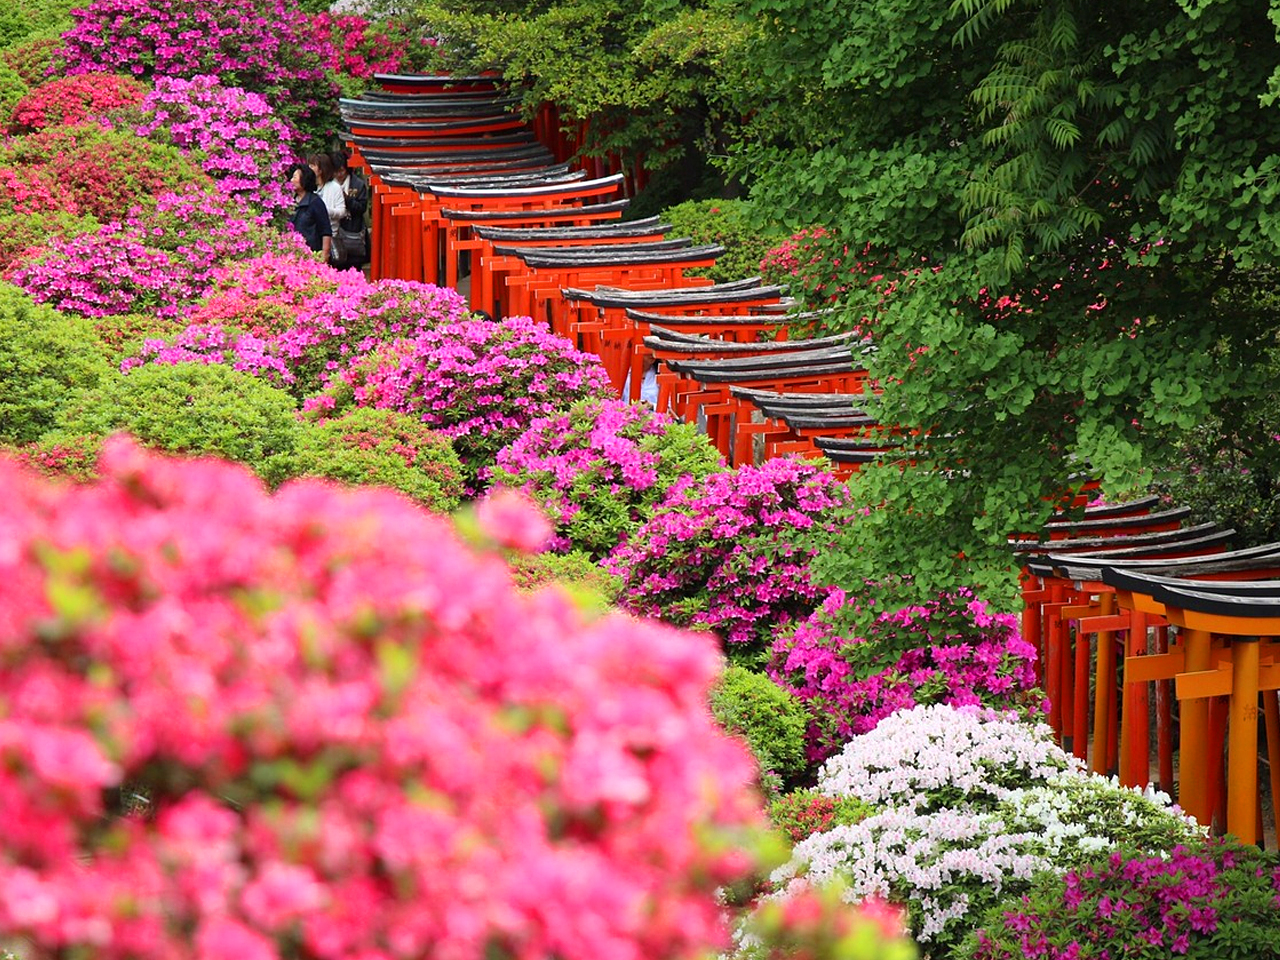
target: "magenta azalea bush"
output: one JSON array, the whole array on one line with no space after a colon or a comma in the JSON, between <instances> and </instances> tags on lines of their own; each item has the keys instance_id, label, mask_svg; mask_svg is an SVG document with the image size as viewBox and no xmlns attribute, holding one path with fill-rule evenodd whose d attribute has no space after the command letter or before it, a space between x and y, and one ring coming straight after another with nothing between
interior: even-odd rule
<instances>
[{"instance_id":1,"label":"magenta azalea bush","mask_svg":"<svg viewBox=\"0 0 1280 960\"><path fill-rule=\"evenodd\" d=\"M150 362L165 364L198 363L203 364L221 363L230 365L235 370L247 372L266 379L276 386L285 387L295 379L283 360L271 353L268 341L249 333L215 325L189 324L170 341L157 338L143 339L139 356L126 358L120 365L124 372Z\"/></svg>"},{"instance_id":2,"label":"magenta azalea bush","mask_svg":"<svg viewBox=\"0 0 1280 960\"><path fill-rule=\"evenodd\" d=\"M9 125L10 133L27 133L62 124L76 124L94 120L109 125L111 115L122 108L138 106L147 94L147 87L127 77L110 74L91 76L72 76L53 79L32 89L15 105Z\"/></svg>"},{"instance_id":3,"label":"magenta azalea bush","mask_svg":"<svg viewBox=\"0 0 1280 960\"><path fill-rule=\"evenodd\" d=\"M777 459L700 479L687 478L674 484L649 521L605 561L606 568L625 579L624 605L636 613L683 625L716 630L730 646L757 652L778 628L807 617L827 592L810 580L808 566L823 532L830 532L835 510L848 504L847 489L819 466L797 460Z\"/></svg>"},{"instance_id":4,"label":"magenta azalea bush","mask_svg":"<svg viewBox=\"0 0 1280 960\"><path fill-rule=\"evenodd\" d=\"M195 0L95 0L72 13L73 27L64 34L62 54L68 74L121 73L141 78L169 78L218 77L224 85L262 94L292 129L311 135L323 134L333 126L337 92L325 74L325 66L334 57L326 36L315 30L295 0L222 0L216 4Z\"/></svg>"},{"instance_id":5,"label":"magenta azalea bush","mask_svg":"<svg viewBox=\"0 0 1280 960\"><path fill-rule=\"evenodd\" d=\"M1015 616L993 612L967 588L942 593L927 603L902 607L873 605L835 588L818 610L789 634L774 642L769 675L810 706L809 751L811 759L820 760L838 750L854 736L868 732L889 714L918 705L943 703L958 706L981 704L1000 709L1022 705L1035 685L1035 648L1022 639Z\"/></svg>"},{"instance_id":6,"label":"magenta azalea bush","mask_svg":"<svg viewBox=\"0 0 1280 960\"><path fill-rule=\"evenodd\" d=\"M1165 957L1178 956L1207 960L1229 957L1280 958L1280 863L1274 854L1224 841L1208 841L1175 848L1165 856L1132 850L1116 851L1097 864L1043 879L1028 895L990 911L982 928L969 938L961 955L966 960L1083 960L1087 958Z\"/></svg>"},{"instance_id":7,"label":"magenta azalea bush","mask_svg":"<svg viewBox=\"0 0 1280 960\"><path fill-rule=\"evenodd\" d=\"M386 341L417 338L442 327L460 323L471 316L466 299L455 290L418 282L386 279L370 282L358 271L339 271L335 287L308 299L296 313L290 325L273 336L274 351L285 361L297 380L295 391L300 397L319 390L328 380L353 362Z\"/></svg>"},{"instance_id":8,"label":"magenta azalea bush","mask_svg":"<svg viewBox=\"0 0 1280 960\"><path fill-rule=\"evenodd\" d=\"M500 451L491 477L494 483L517 488L534 499L548 515L557 529L552 549L584 551L601 558L646 521L668 488L684 475L699 479L724 468L718 452L694 426L677 422L644 406L613 399L583 401L568 410L535 420L514 442Z\"/></svg>"},{"instance_id":9,"label":"magenta azalea bush","mask_svg":"<svg viewBox=\"0 0 1280 960\"><path fill-rule=\"evenodd\" d=\"M53 237L45 248L6 272L5 279L26 291L36 302L49 304L61 311L92 318L146 311L161 317L176 316L182 303L193 298L197 292L189 275L168 253L148 247L113 222L95 232L66 239Z\"/></svg>"},{"instance_id":10,"label":"magenta azalea bush","mask_svg":"<svg viewBox=\"0 0 1280 960\"><path fill-rule=\"evenodd\" d=\"M220 192L242 199L269 213L281 213L292 207L292 197L286 197L282 184L284 172L295 157L294 133L276 114L269 102L261 95L221 84L217 76L197 75L188 80L171 76L156 77L154 89L142 100L143 120L135 129L136 134L172 144L186 151L198 150L202 169L215 181Z\"/></svg>"},{"instance_id":11,"label":"magenta azalea bush","mask_svg":"<svg viewBox=\"0 0 1280 960\"><path fill-rule=\"evenodd\" d=\"M46 955L90 954L102 960L272 960L303 955L321 960L441 957L698 958L728 946L718 888L747 878L757 864L747 845L763 823L746 750L716 729L704 705L719 655L707 639L617 615L586 622L561 591L517 592L499 556L472 553L448 524L392 494L297 480L270 498L245 468L220 462L168 460L116 439L105 448L96 484L56 486L0 461L0 698L0 789L6 816L0 839L0 939Z\"/></svg>"},{"instance_id":12,"label":"magenta azalea bush","mask_svg":"<svg viewBox=\"0 0 1280 960\"><path fill-rule=\"evenodd\" d=\"M537 419L582 399L611 396L609 380L597 357L583 352L526 316L497 321L471 319L448 323L378 347L332 377L323 394L307 401L306 408L312 415L325 416L353 405L390 409L412 414L451 437L470 475L470 493L478 492L499 451Z\"/></svg>"},{"instance_id":13,"label":"magenta azalea bush","mask_svg":"<svg viewBox=\"0 0 1280 960\"><path fill-rule=\"evenodd\" d=\"M9 271L9 279L41 302L48 302L62 310L92 317L148 312L163 318L173 317L209 291L214 278L214 269L229 259L275 249L286 250L294 243L254 222L253 215L241 202L194 183L179 190L160 194L147 207L133 206L124 220L107 223L94 232L65 239L52 237L45 249L31 251Z\"/></svg>"}]
</instances>

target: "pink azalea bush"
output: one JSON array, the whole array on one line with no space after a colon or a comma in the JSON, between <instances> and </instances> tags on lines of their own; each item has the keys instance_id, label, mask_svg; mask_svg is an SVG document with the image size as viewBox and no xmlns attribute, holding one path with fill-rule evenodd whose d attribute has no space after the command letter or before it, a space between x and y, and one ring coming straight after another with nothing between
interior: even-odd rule
<instances>
[{"instance_id":1,"label":"pink azalea bush","mask_svg":"<svg viewBox=\"0 0 1280 960\"><path fill-rule=\"evenodd\" d=\"M549 514L556 528L553 550L578 549L601 558L649 518L657 502L675 481L684 476L701 478L724 467L719 454L692 425L677 422L644 406L614 399L586 400L566 410L533 421L528 428L498 454L492 482L519 489L533 498Z\"/></svg>"},{"instance_id":2,"label":"pink azalea bush","mask_svg":"<svg viewBox=\"0 0 1280 960\"><path fill-rule=\"evenodd\" d=\"M189 324L171 340L149 338L142 341L139 355L127 358L120 364L123 371L131 370L149 361L164 364L197 363L203 364L220 363L228 364L235 370L247 372L264 378L274 385L283 387L293 382L293 374L282 360L271 352L269 342L250 333L215 325Z\"/></svg>"},{"instance_id":3,"label":"pink azalea bush","mask_svg":"<svg viewBox=\"0 0 1280 960\"><path fill-rule=\"evenodd\" d=\"M470 316L465 299L454 290L411 281L385 280L370 282L358 271L315 270L289 263L287 272L266 285L262 304L254 294L261 260L241 270L233 269L216 274L217 290L206 303L191 310L192 323L174 339L147 339L138 357L125 362L126 369L151 359L162 364L192 361L207 363L222 362L267 377L302 398L317 391L334 375L384 342L412 336ZM264 307L270 315L259 316ZM208 322L226 317L226 322Z\"/></svg>"},{"instance_id":4,"label":"pink azalea bush","mask_svg":"<svg viewBox=\"0 0 1280 960\"><path fill-rule=\"evenodd\" d=\"M12 133L32 132L60 124L77 124L92 120L109 124L112 112L141 104L148 91L145 86L127 77L108 75L60 77L41 84L28 92L15 106L9 126Z\"/></svg>"},{"instance_id":5,"label":"pink azalea bush","mask_svg":"<svg viewBox=\"0 0 1280 960\"><path fill-rule=\"evenodd\" d=\"M597 357L582 352L528 317L512 317L497 322L471 318L421 331L416 337L383 344L332 377L323 394L309 400L305 408L314 416L325 416L353 405L392 409L414 415L451 437L470 475L471 493L478 492L500 449L512 441L536 419L585 398L610 396L609 380Z\"/></svg>"},{"instance_id":6,"label":"pink azalea bush","mask_svg":"<svg viewBox=\"0 0 1280 960\"><path fill-rule=\"evenodd\" d=\"M298 481L269 498L246 469L214 461L168 460L116 439L103 452L99 483L58 487L0 461L0 697L0 790L6 817L0 840L0 940L22 939L39 955L82 953L106 960L268 960L303 955L321 960L502 956L513 958L695 958L727 946L717 889L750 875L756 859L744 845L763 824L745 748L716 731L704 705L719 655L706 639L617 615L586 622L561 591L517 592L498 556L472 553L446 522L391 494Z\"/></svg>"},{"instance_id":7,"label":"pink azalea bush","mask_svg":"<svg viewBox=\"0 0 1280 960\"><path fill-rule=\"evenodd\" d=\"M222 84L215 75L197 75L188 80L172 76L157 76L154 88L142 102L143 120L135 129L137 135L170 143L188 152L198 150L201 166L217 185L220 192L243 199L266 213L282 214L293 207L282 186L283 174L295 157L294 133L277 115L264 96Z\"/></svg>"},{"instance_id":8,"label":"pink azalea bush","mask_svg":"<svg viewBox=\"0 0 1280 960\"><path fill-rule=\"evenodd\" d=\"M319 390L330 378L385 341L418 337L444 326L460 323L471 316L465 298L453 289L418 282L387 279L369 282L360 271L339 271L335 287L308 299L296 313L291 323L273 337L274 348L296 377L299 397Z\"/></svg>"},{"instance_id":9,"label":"pink azalea bush","mask_svg":"<svg viewBox=\"0 0 1280 960\"><path fill-rule=\"evenodd\" d=\"M63 35L62 53L68 74L125 73L139 78L215 76L225 85L261 94L293 130L319 135L334 124L335 91L323 68L334 57L326 37L315 30L294 0L222 0L217 4L194 0L96 0L71 12L73 27Z\"/></svg>"},{"instance_id":10,"label":"pink azalea bush","mask_svg":"<svg viewBox=\"0 0 1280 960\"><path fill-rule=\"evenodd\" d=\"M824 759L857 734L867 733L889 714L921 704L982 705L1002 709L1022 704L1036 684L1034 648L1022 638L1014 615L994 613L967 588L943 593L925 604L903 606L868 603L868 597L853 597L836 588L819 608L791 634L777 638L773 647L769 675L810 706L809 751L811 759Z\"/></svg>"},{"instance_id":11,"label":"pink azalea bush","mask_svg":"<svg viewBox=\"0 0 1280 960\"><path fill-rule=\"evenodd\" d=\"M351 277L352 271L341 272L305 253L305 248L299 240L294 252L271 252L228 264L211 272L212 288L205 300L190 311L187 318L193 323L225 325L240 328L260 337L274 336L292 328L305 307L322 294L335 291L344 279Z\"/></svg>"},{"instance_id":12,"label":"pink azalea bush","mask_svg":"<svg viewBox=\"0 0 1280 960\"><path fill-rule=\"evenodd\" d=\"M717 631L730 646L756 651L769 641L775 629L807 617L827 592L809 579L809 562L824 534L832 532L835 512L848 503L847 489L819 466L796 460L776 459L695 480L690 477L676 482L647 523L605 561L606 568L625 579L624 604L634 612L679 624Z\"/></svg>"}]
</instances>

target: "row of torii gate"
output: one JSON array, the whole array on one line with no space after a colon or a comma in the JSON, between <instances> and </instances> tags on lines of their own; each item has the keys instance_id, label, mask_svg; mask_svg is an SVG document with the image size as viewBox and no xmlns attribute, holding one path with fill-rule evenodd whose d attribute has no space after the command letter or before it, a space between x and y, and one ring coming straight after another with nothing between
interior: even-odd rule
<instances>
[{"instance_id":1,"label":"row of torii gate","mask_svg":"<svg viewBox=\"0 0 1280 960\"><path fill-rule=\"evenodd\" d=\"M578 144L565 138L552 106L528 124L494 77L379 76L380 89L341 103L353 163L370 178L372 205L371 275L457 286L468 278L470 306L493 317L531 315L601 358L616 388L638 400L643 370L657 362L658 408L703 423L730 465L778 455L826 456L843 476L876 459L908 460L909 435L878 423L860 408L868 386L852 335L796 340L786 333L815 315L795 314L784 289L752 278L717 284L691 275L712 264L722 248L667 236L669 224L623 218L640 173L607 162L573 160ZM1272 823L1280 819L1280 672L1272 640L1280 631L1280 544L1230 551L1232 531L1189 523L1187 510L1161 508L1154 499L1080 509L1086 495L1038 534L1010 539L1023 565L1023 632L1040 652L1040 677L1051 704L1048 718L1061 742L1101 772L1116 772L1127 786L1157 783L1199 820L1254 844L1264 835L1258 728L1264 727Z\"/></svg>"}]
</instances>

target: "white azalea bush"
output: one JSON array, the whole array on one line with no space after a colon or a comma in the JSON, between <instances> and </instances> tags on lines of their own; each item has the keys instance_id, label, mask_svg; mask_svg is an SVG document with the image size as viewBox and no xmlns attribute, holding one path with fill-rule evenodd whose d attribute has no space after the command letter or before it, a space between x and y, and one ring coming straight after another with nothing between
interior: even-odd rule
<instances>
[{"instance_id":1,"label":"white azalea bush","mask_svg":"<svg viewBox=\"0 0 1280 960\"><path fill-rule=\"evenodd\" d=\"M843 882L850 903L878 897L906 906L911 931L934 959L950 956L981 912L1030 888L1033 877L1045 871L1061 873L1123 843L1159 850L1204 834L1160 792L1127 789L1110 779L1087 773L1080 763L1054 744L1047 726L1029 725L1010 714L935 704L887 717L873 732L857 737L820 769L818 789L832 797L854 797L881 809L860 822L813 835L795 846L790 861L773 873L774 896L782 899L820 883Z\"/></svg>"}]
</instances>

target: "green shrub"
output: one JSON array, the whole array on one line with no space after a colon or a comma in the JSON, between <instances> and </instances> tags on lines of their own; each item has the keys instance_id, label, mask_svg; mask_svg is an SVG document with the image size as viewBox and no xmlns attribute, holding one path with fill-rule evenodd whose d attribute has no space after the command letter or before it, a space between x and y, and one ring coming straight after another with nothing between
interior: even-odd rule
<instances>
[{"instance_id":1,"label":"green shrub","mask_svg":"<svg viewBox=\"0 0 1280 960\"><path fill-rule=\"evenodd\" d=\"M0 129L6 129L10 123L15 106L30 89L26 81L13 69L4 63L0 61Z\"/></svg>"},{"instance_id":2,"label":"green shrub","mask_svg":"<svg viewBox=\"0 0 1280 960\"><path fill-rule=\"evenodd\" d=\"M271 458L292 454L300 431L291 396L253 376L220 364L185 364L150 364L103 381L96 389L88 390L63 409L58 419L59 430L46 439L55 440L70 434L95 434L103 436L116 431L127 431L145 445L166 451L216 455L245 463L258 472L267 472Z\"/></svg>"},{"instance_id":3,"label":"green shrub","mask_svg":"<svg viewBox=\"0 0 1280 960\"><path fill-rule=\"evenodd\" d=\"M24 42L33 37L59 32L71 25L70 10L77 5L76 0L21 0L0 5L0 48L7 48Z\"/></svg>"},{"instance_id":4,"label":"green shrub","mask_svg":"<svg viewBox=\"0 0 1280 960\"><path fill-rule=\"evenodd\" d=\"M61 54L61 28L53 27L28 34L19 42L1 50L0 60L14 71L29 85L39 84L53 76L59 75L65 66L65 61Z\"/></svg>"},{"instance_id":5,"label":"green shrub","mask_svg":"<svg viewBox=\"0 0 1280 960\"><path fill-rule=\"evenodd\" d=\"M587 553L576 551L564 554L546 552L537 554L523 553L512 553L508 558L513 580L520 590L534 590L550 584L556 584L564 589L586 610L601 614L614 604L622 588L621 580L605 571Z\"/></svg>"},{"instance_id":6,"label":"green shrub","mask_svg":"<svg viewBox=\"0 0 1280 960\"><path fill-rule=\"evenodd\" d=\"M807 765L805 753L805 733L809 720L803 704L766 676L731 664L711 694L711 710L716 719L726 731L743 737L757 759L762 772L772 771L784 780L794 780L804 773Z\"/></svg>"},{"instance_id":7,"label":"green shrub","mask_svg":"<svg viewBox=\"0 0 1280 960\"><path fill-rule=\"evenodd\" d=\"M760 274L762 258L779 237L752 225L749 218L750 202L739 200L702 200L685 202L663 210L660 215L663 221L672 223L671 237L690 237L698 244L716 243L724 246L725 250L713 267L690 274L705 276L717 282L731 281Z\"/></svg>"},{"instance_id":8,"label":"green shrub","mask_svg":"<svg viewBox=\"0 0 1280 960\"><path fill-rule=\"evenodd\" d=\"M273 481L292 476L320 476L353 485L379 485L394 488L427 508L439 512L450 512L458 506L463 494L462 466L450 440L413 418L387 409L357 408L336 419L301 424L294 451L279 458L268 468Z\"/></svg>"},{"instance_id":9,"label":"green shrub","mask_svg":"<svg viewBox=\"0 0 1280 960\"><path fill-rule=\"evenodd\" d=\"M0 443L19 444L35 440L54 426L57 413L75 390L93 388L112 374L98 344L93 327L88 321L60 314L50 308L36 304L18 289L6 284L0 284L0 408Z\"/></svg>"}]
</instances>

